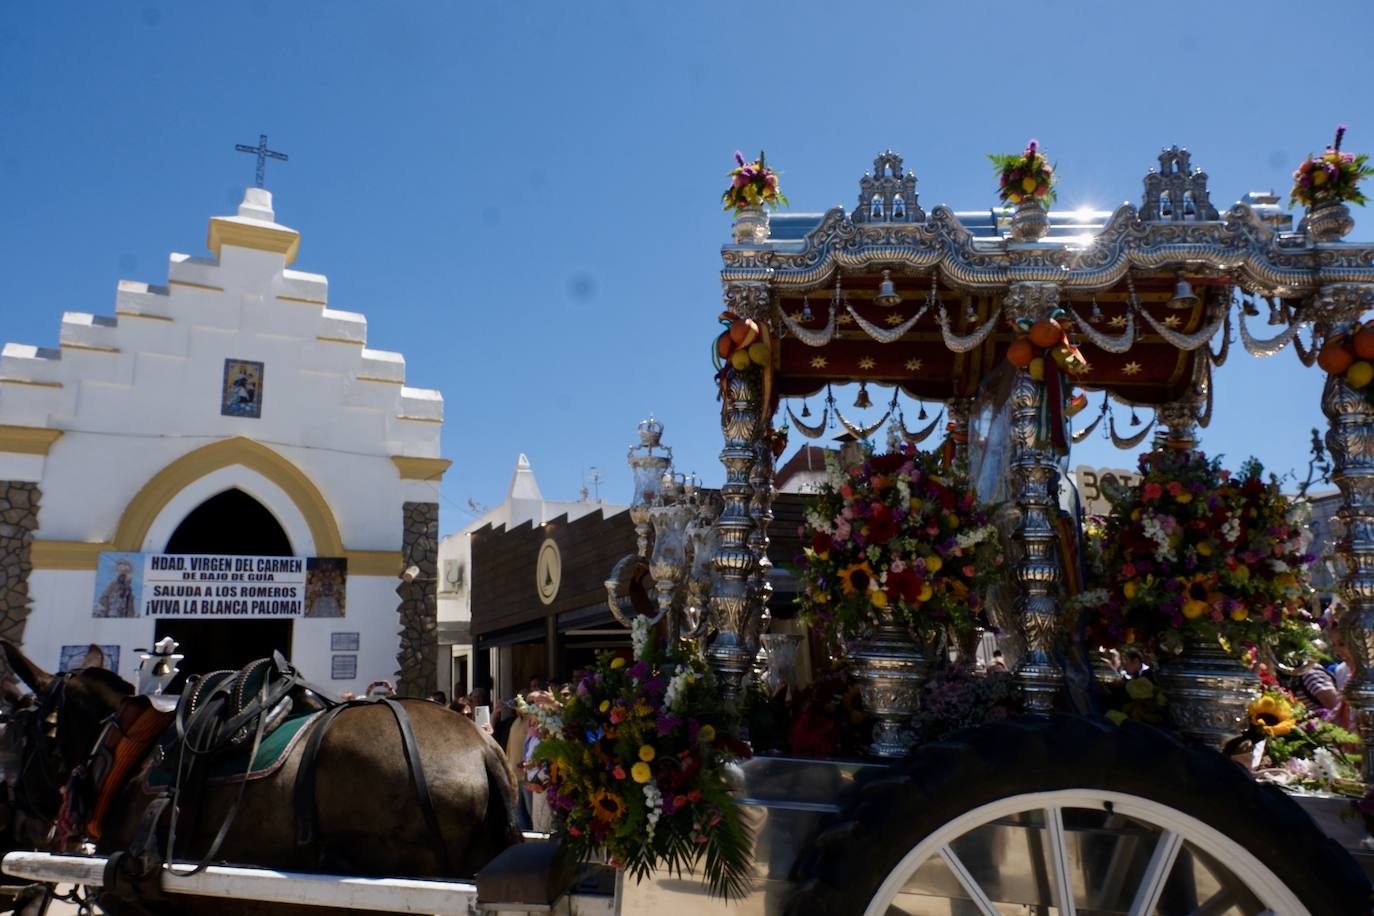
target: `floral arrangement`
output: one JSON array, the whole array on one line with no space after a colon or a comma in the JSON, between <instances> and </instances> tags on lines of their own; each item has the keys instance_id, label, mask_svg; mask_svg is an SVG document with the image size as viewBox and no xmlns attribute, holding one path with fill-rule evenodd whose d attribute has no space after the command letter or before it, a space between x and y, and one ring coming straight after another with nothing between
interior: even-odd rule
<instances>
[{"instance_id":1,"label":"floral arrangement","mask_svg":"<svg viewBox=\"0 0 1374 916\"><path fill-rule=\"evenodd\" d=\"M763 150L757 160L747 163L740 152L736 150L735 157L738 166L726 174L731 183L722 196L723 210L738 212L746 208L767 205L775 208L788 205L788 199L779 191L778 173L766 164Z\"/></svg>"},{"instance_id":2,"label":"floral arrangement","mask_svg":"<svg viewBox=\"0 0 1374 916\"><path fill-rule=\"evenodd\" d=\"M1022 153L1010 155L987 154L999 176L999 197L1004 203L1019 204L1024 200L1038 200L1047 207L1055 198L1054 186L1057 180L1053 167L1040 150L1037 140L1031 139Z\"/></svg>"},{"instance_id":3,"label":"floral arrangement","mask_svg":"<svg viewBox=\"0 0 1374 916\"><path fill-rule=\"evenodd\" d=\"M1310 592L1308 569L1312 562L1306 504L1283 497L1275 481L1265 482L1258 462L1247 462L1238 479L1198 451L1159 449L1140 456L1140 482L1118 494L1102 537L1100 563L1104 589L1100 604L1086 610L1087 638L1094 645L1150 644L1174 652L1181 650L1183 634L1223 639L1237 651L1249 646L1272 647L1302 622L1304 601Z\"/></svg>"},{"instance_id":4,"label":"floral arrangement","mask_svg":"<svg viewBox=\"0 0 1374 916\"><path fill-rule=\"evenodd\" d=\"M1312 712L1288 691L1277 686L1268 686L1248 707L1249 726L1245 736L1257 744L1263 740L1264 746L1258 762L1261 776L1267 780L1289 785L1296 784L1309 788L1348 790L1359 783L1359 767L1350 754L1361 746L1359 737L1334 723L1332 710L1320 709Z\"/></svg>"},{"instance_id":5,"label":"floral arrangement","mask_svg":"<svg viewBox=\"0 0 1374 916\"><path fill-rule=\"evenodd\" d=\"M1128 720L1138 721L1157 726L1166 726L1169 720L1168 699L1152 678L1137 677L1126 680L1115 680L1107 688L1105 697L1106 707L1104 715L1117 726Z\"/></svg>"},{"instance_id":6,"label":"floral arrangement","mask_svg":"<svg viewBox=\"0 0 1374 916\"><path fill-rule=\"evenodd\" d=\"M976 674L967 665L944 665L929 677L924 686L920 710L914 720L922 741L935 741L958 729L1006 719L1019 713L1022 707L1021 696L1013 675L1005 670Z\"/></svg>"},{"instance_id":7,"label":"floral arrangement","mask_svg":"<svg viewBox=\"0 0 1374 916\"><path fill-rule=\"evenodd\" d=\"M844 638L854 638L879 622L883 616L894 615L928 640L941 632L967 636L975 626L982 593L996 580L1003 561L995 529L965 480L949 473L936 455L920 452L908 443L895 452L867 455L860 464L844 470L827 454L827 474L806 514L801 533L805 544L799 605L809 622Z\"/></svg>"},{"instance_id":8,"label":"floral arrangement","mask_svg":"<svg viewBox=\"0 0 1374 916\"><path fill-rule=\"evenodd\" d=\"M538 713L542 739L533 757L547 765L546 791L559 839L584 860L597 850L605 851L613 865L641 880L659 866L679 875L701 864L712 894L736 898L744 895L752 861L752 838L726 785L725 766L750 752L739 739L738 721L731 707L723 701L710 669L682 646L662 647L653 640L647 618L639 617L632 628L635 661L603 654L594 669L581 673L574 691L561 709Z\"/></svg>"},{"instance_id":9,"label":"floral arrangement","mask_svg":"<svg viewBox=\"0 0 1374 916\"><path fill-rule=\"evenodd\" d=\"M840 660L833 668L820 674L813 683L799 693L792 705L787 739L789 752L797 756L814 757L857 757L871 738L871 724L862 711L859 687Z\"/></svg>"},{"instance_id":10,"label":"floral arrangement","mask_svg":"<svg viewBox=\"0 0 1374 916\"><path fill-rule=\"evenodd\" d=\"M1366 198L1358 187L1360 180L1374 175L1374 167L1368 166L1368 155L1342 152L1340 148L1346 129L1345 125L1337 125L1334 143L1320 156L1309 155L1293 173L1294 184L1290 194L1290 202L1309 207L1320 204L1349 202L1364 206Z\"/></svg>"}]
</instances>

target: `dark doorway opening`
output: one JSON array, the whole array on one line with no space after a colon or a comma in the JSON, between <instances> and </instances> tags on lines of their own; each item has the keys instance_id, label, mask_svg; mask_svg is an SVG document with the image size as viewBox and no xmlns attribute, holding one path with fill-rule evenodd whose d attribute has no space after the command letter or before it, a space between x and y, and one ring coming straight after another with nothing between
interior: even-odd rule
<instances>
[{"instance_id":1,"label":"dark doorway opening","mask_svg":"<svg viewBox=\"0 0 1374 916\"><path fill-rule=\"evenodd\" d=\"M210 554L268 556L292 556L291 542L274 516L259 502L241 490L231 489L212 497L188 514L170 537L165 552L171 554ZM274 651L290 656L294 623L289 619L210 619L166 618L155 621L155 640L171 635L180 645L179 651L185 655L180 667L182 674L169 688L172 693L180 690L186 675L218 670L236 669L256 659L271 656Z\"/></svg>"}]
</instances>

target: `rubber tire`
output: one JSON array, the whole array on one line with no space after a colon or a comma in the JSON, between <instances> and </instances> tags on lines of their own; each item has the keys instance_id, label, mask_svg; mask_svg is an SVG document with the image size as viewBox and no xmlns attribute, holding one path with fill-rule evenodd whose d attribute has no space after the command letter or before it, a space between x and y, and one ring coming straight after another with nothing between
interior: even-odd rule
<instances>
[{"instance_id":1,"label":"rubber tire","mask_svg":"<svg viewBox=\"0 0 1374 916\"><path fill-rule=\"evenodd\" d=\"M1023 793L1069 789L1098 789L1131 794L1161 803L1205 822L1246 848L1289 886L1315 916L1345 916L1374 912L1371 886L1362 869L1338 843L1325 835L1294 800L1276 786L1259 784L1235 763L1213 751L1188 747L1157 729L1129 721L1119 728L1104 719L1061 715L1016 719L959 731L941 741L920 747L890 769L864 784L840 821L822 831L799 858L792 877L798 887L784 907L786 916L859 916L870 903L884 880L915 844L956 817L983 804Z\"/></svg>"}]
</instances>

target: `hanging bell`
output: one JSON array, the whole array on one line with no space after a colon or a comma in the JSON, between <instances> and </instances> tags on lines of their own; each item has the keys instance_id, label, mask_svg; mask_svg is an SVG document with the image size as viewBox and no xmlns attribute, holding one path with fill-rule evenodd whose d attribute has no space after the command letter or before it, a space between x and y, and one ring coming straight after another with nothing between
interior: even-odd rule
<instances>
[{"instance_id":1,"label":"hanging bell","mask_svg":"<svg viewBox=\"0 0 1374 916\"><path fill-rule=\"evenodd\" d=\"M1140 425L1141 421L1134 407L1132 407L1130 421L1130 425L1134 427Z\"/></svg>"},{"instance_id":2,"label":"hanging bell","mask_svg":"<svg viewBox=\"0 0 1374 916\"><path fill-rule=\"evenodd\" d=\"M1242 302L1242 310L1247 317L1258 317L1259 311L1252 297L1245 297Z\"/></svg>"},{"instance_id":3,"label":"hanging bell","mask_svg":"<svg viewBox=\"0 0 1374 916\"><path fill-rule=\"evenodd\" d=\"M1192 289L1188 281L1181 271L1177 274L1177 281L1174 296L1168 302L1169 307L1175 309L1190 309L1198 305L1199 299Z\"/></svg>"},{"instance_id":4,"label":"hanging bell","mask_svg":"<svg viewBox=\"0 0 1374 916\"><path fill-rule=\"evenodd\" d=\"M1268 302L1270 312L1268 320L1268 325L1282 325L1284 322L1280 306L1277 300L1269 297Z\"/></svg>"},{"instance_id":5,"label":"hanging bell","mask_svg":"<svg viewBox=\"0 0 1374 916\"><path fill-rule=\"evenodd\" d=\"M874 304L888 308L897 306L902 300L895 289L895 285L891 279L889 270L883 270L883 278L878 291L874 298Z\"/></svg>"},{"instance_id":6,"label":"hanging bell","mask_svg":"<svg viewBox=\"0 0 1374 916\"><path fill-rule=\"evenodd\" d=\"M918 419L923 421L929 418L925 407L924 402L921 402L920 410L918 415Z\"/></svg>"},{"instance_id":7,"label":"hanging bell","mask_svg":"<svg viewBox=\"0 0 1374 916\"><path fill-rule=\"evenodd\" d=\"M872 406L872 402L867 391L866 382L861 382L858 394L853 406L857 408L868 408Z\"/></svg>"},{"instance_id":8,"label":"hanging bell","mask_svg":"<svg viewBox=\"0 0 1374 916\"><path fill-rule=\"evenodd\" d=\"M801 417L808 417L811 415L809 409L808 403L805 400L803 404L803 409L801 413Z\"/></svg>"},{"instance_id":9,"label":"hanging bell","mask_svg":"<svg viewBox=\"0 0 1374 916\"><path fill-rule=\"evenodd\" d=\"M1094 295L1092 299L1092 309L1089 318L1090 322L1098 323L1102 321L1104 317L1100 309L1096 296Z\"/></svg>"}]
</instances>

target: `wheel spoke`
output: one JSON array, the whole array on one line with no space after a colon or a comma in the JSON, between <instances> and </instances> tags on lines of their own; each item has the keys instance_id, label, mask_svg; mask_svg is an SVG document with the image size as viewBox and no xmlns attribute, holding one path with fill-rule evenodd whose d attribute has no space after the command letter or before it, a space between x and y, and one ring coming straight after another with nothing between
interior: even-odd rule
<instances>
[{"instance_id":1,"label":"wheel spoke","mask_svg":"<svg viewBox=\"0 0 1374 916\"><path fill-rule=\"evenodd\" d=\"M1183 838L1181 834L1166 830L1161 832L1156 846L1152 854L1130 910L1128 916L1151 916L1156 908L1183 842Z\"/></svg>"},{"instance_id":2,"label":"wheel spoke","mask_svg":"<svg viewBox=\"0 0 1374 916\"><path fill-rule=\"evenodd\" d=\"M1056 806L1044 809L1050 847L1049 854L1053 883L1057 893L1056 903L1060 916L1075 916L1076 912L1062 814L1062 809Z\"/></svg>"},{"instance_id":3,"label":"wheel spoke","mask_svg":"<svg viewBox=\"0 0 1374 916\"><path fill-rule=\"evenodd\" d=\"M964 890L978 909L982 916L999 916L998 910L994 906L986 894L949 845L940 847L939 854L951 872L957 879Z\"/></svg>"}]
</instances>

